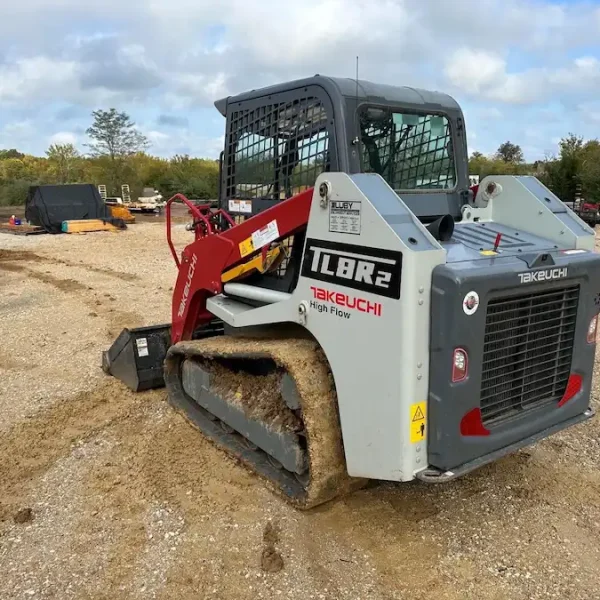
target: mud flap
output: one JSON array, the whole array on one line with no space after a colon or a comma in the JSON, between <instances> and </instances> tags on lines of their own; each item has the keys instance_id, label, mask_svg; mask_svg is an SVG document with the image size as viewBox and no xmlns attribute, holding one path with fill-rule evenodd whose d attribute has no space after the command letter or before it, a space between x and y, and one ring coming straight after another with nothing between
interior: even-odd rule
<instances>
[{"instance_id":1,"label":"mud flap","mask_svg":"<svg viewBox=\"0 0 600 600\"><path fill-rule=\"evenodd\" d=\"M128 329L123 329L109 350L102 352L102 367L104 372L120 380L135 392L164 387L163 364L168 350L171 344L171 324L160 325Z\"/></svg>"}]
</instances>

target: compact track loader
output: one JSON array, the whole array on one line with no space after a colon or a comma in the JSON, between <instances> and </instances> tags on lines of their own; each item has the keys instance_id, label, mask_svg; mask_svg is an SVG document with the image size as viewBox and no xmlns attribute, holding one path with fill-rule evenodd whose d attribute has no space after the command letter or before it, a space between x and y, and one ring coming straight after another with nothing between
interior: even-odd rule
<instances>
[{"instance_id":1,"label":"compact track loader","mask_svg":"<svg viewBox=\"0 0 600 600\"><path fill-rule=\"evenodd\" d=\"M167 238L179 270L173 296L171 324L124 331L103 358L104 369L137 390L166 385L170 403L205 435L256 472L295 505L307 509L361 486L368 480L445 482L591 417L590 398L600 300L600 257L594 253L594 232L534 177L493 176L469 187L465 125L461 109L451 97L440 93L317 76L221 100L216 105L226 119L226 145L221 157L220 209L198 206L178 195L166 204ZM194 240L178 255L170 237L170 209L173 201L185 201L193 216Z\"/></svg>"}]
</instances>

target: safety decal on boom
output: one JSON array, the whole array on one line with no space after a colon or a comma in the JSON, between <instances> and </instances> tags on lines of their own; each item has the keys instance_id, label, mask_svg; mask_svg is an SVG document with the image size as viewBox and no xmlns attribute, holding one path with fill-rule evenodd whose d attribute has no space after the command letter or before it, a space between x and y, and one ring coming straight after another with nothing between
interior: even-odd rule
<instances>
[{"instance_id":1,"label":"safety decal on boom","mask_svg":"<svg viewBox=\"0 0 600 600\"><path fill-rule=\"evenodd\" d=\"M426 427L427 425L426 420L427 402L421 402L412 405L410 411L410 439L411 443L417 443L426 439Z\"/></svg>"},{"instance_id":2,"label":"safety decal on boom","mask_svg":"<svg viewBox=\"0 0 600 600\"><path fill-rule=\"evenodd\" d=\"M239 249L241 257L245 257L260 249L270 243L278 239L279 235L278 225L276 220L272 220L267 225L256 231L248 238L239 243Z\"/></svg>"}]
</instances>

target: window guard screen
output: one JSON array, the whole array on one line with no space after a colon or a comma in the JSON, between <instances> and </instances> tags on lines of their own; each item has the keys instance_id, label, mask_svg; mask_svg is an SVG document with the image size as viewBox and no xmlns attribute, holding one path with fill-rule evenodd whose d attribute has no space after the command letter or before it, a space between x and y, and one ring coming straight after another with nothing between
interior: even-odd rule
<instances>
[{"instance_id":1,"label":"window guard screen","mask_svg":"<svg viewBox=\"0 0 600 600\"><path fill-rule=\"evenodd\" d=\"M330 169L329 150L329 140L326 111L318 99L309 96L285 102L269 104L232 112L230 118L225 179L225 199L246 199L259 198L275 200L282 200L313 186L319 174Z\"/></svg>"},{"instance_id":2,"label":"window guard screen","mask_svg":"<svg viewBox=\"0 0 600 600\"><path fill-rule=\"evenodd\" d=\"M360 113L361 154L363 172L374 172L380 174L394 190L450 190L456 186L456 173L450 126L447 117L430 114L416 114L395 112L377 108L367 108Z\"/></svg>"}]
</instances>

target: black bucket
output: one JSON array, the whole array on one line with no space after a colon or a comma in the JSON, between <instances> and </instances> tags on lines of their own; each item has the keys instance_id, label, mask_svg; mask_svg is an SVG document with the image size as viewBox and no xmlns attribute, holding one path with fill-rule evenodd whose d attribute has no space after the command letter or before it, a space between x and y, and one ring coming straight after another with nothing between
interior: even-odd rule
<instances>
[{"instance_id":1,"label":"black bucket","mask_svg":"<svg viewBox=\"0 0 600 600\"><path fill-rule=\"evenodd\" d=\"M123 329L109 350L102 352L102 367L105 373L109 374L120 380L135 392L164 387L163 364L168 350L171 344L171 324L152 326L129 329Z\"/></svg>"}]
</instances>

